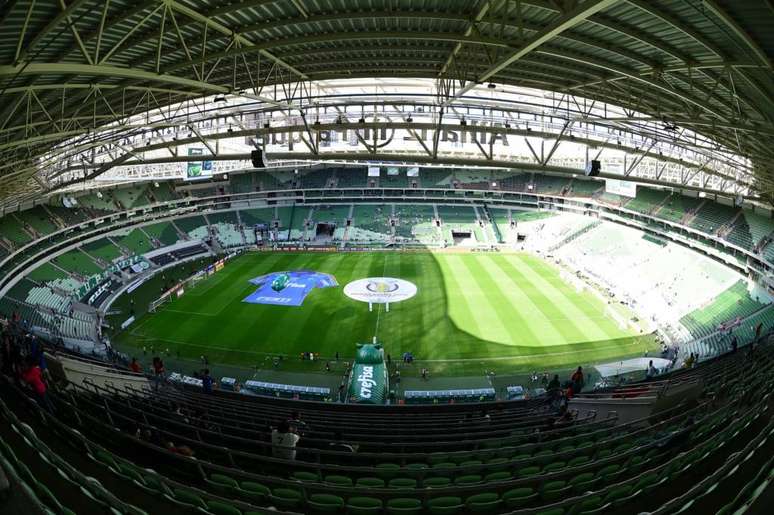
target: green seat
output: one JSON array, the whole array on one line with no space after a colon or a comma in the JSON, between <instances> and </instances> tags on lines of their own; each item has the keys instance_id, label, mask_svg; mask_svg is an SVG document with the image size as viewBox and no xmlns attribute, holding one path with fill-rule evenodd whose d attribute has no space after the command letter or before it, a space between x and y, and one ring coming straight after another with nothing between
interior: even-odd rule
<instances>
[{"instance_id":1,"label":"green seat","mask_svg":"<svg viewBox=\"0 0 774 515\"><path fill-rule=\"evenodd\" d=\"M589 462L590 462L590 458L588 456L582 455L581 456L577 456L573 458L568 462L567 466L571 468L583 465Z\"/></svg>"},{"instance_id":2,"label":"green seat","mask_svg":"<svg viewBox=\"0 0 774 515\"><path fill-rule=\"evenodd\" d=\"M172 495L172 493L166 485L155 475L147 474L143 475L144 483L147 488L148 489L156 493L160 493L165 494Z\"/></svg>"},{"instance_id":3,"label":"green seat","mask_svg":"<svg viewBox=\"0 0 774 515\"><path fill-rule=\"evenodd\" d=\"M428 464L422 463L413 463L405 466L405 470L408 472L411 477L418 478L425 474L425 473L429 468Z\"/></svg>"},{"instance_id":4,"label":"green seat","mask_svg":"<svg viewBox=\"0 0 774 515\"><path fill-rule=\"evenodd\" d=\"M325 482L333 485L345 487L353 487L353 482L351 478L346 476L336 475L330 475L325 477Z\"/></svg>"},{"instance_id":5,"label":"green seat","mask_svg":"<svg viewBox=\"0 0 774 515\"><path fill-rule=\"evenodd\" d=\"M573 507L573 513L577 515L581 515L594 512L603 508L603 504L602 497L598 496L592 496L586 498L582 500Z\"/></svg>"},{"instance_id":6,"label":"green seat","mask_svg":"<svg viewBox=\"0 0 774 515\"><path fill-rule=\"evenodd\" d=\"M336 513L340 511L345 504L344 499L338 496L329 494L312 494L307 502L308 506L316 513Z\"/></svg>"},{"instance_id":7,"label":"green seat","mask_svg":"<svg viewBox=\"0 0 774 515\"><path fill-rule=\"evenodd\" d=\"M486 461L486 466L487 470L494 471L502 471L507 470L510 461L506 458L494 458Z\"/></svg>"},{"instance_id":8,"label":"green seat","mask_svg":"<svg viewBox=\"0 0 774 515\"><path fill-rule=\"evenodd\" d=\"M491 513L497 510L498 507L502 502L498 495L492 492L476 494L467 498L465 502L468 509L471 513Z\"/></svg>"},{"instance_id":9,"label":"green seat","mask_svg":"<svg viewBox=\"0 0 774 515\"><path fill-rule=\"evenodd\" d=\"M202 508L207 509L207 506L201 497L194 491L183 488L174 488L172 491L174 501L191 507Z\"/></svg>"},{"instance_id":10,"label":"green seat","mask_svg":"<svg viewBox=\"0 0 774 515\"><path fill-rule=\"evenodd\" d=\"M276 488L271 493L270 498L273 504L275 504L278 508L283 509L291 510L299 507L303 500L303 496L301 492L297 490L286 488Z\"/></svg>"},{"instance_id":11,"label":"green seat","mask_svg":"<svg viewBox=\"0 0 774 515\"><path fill-rule=\"evenodd\" d=\"M347 501L346 505L347 513L351 515L368 515L381 513L383 507L383 503L380 499L368 497L350 497Z\"/></svg>"},{"instance_id":12,"label":"green seat","mask_svg":"<svg viewBox=\"0 0 774 515\"><path fill-rule=\"evenodd\" d=\"M207 482L208 486L216 493L222 496L228 497L233 495L238 488L238 482L232 478L221 474L212 474Z\"/></svg>"},{"instance_id":13,"label":"green seat","mask_svg":"<svg viewBox=\"0 0 774 515\"><path fill-rule=\"evenodd\" d=\"M433 465L431 470L434 475L438 475L451 476L458 465L452 462L443 462L439 463Z\"/></svg>"},{"instance_id":14,"label":"green seat","mask_svg":"<svg viewBox=\"0 0 774 515\"><path fill-rule=\"evenodd\" d=\"M252 503L261 504L265 503L270 496L271 492L269 488L259 483L249 481L245 481L241 483L238 493L243 497L249 499Z\"/></svg>"},{"instance_id":15,"label":"green seat","mask_svg":"<svg viewBox=\"0 0 774 515\"><path fill-rule=\"evenodd\" d=\"M391 463L383 463L375 465L376 475L383 479L388 480L397 477L401 467L397 464Z\"/></svg>"},{"instance_id":16,"label":"green seat","mask_svg":"<svg viewBox=\"0 0 774 515\"><path fill-rule=\"evenodd\" d=\"M631 458L627 464L627 467L629 475L636 475L636 473L640 472L645 465L647 461L644 456L636 455Z\"/></svg>"},{"instance_id":17,"label":"green seat","mask_svg":"<svg viewBox=\"0 0 774 515\"><path fill-rule=\"evenodd\" d=\"M612 464L607 466L602 469L597 473L597 477L603 481L608 483L613 482L618 475L622 472L621 466L617 464Z\"/></svg>"},{"instance_id":18,"label":"green seat","mask_svg":"<svg viewBox=\"0 0 774 515\"><path fill-rule=\"evenodd\" d=\"M563 469L566 465L565 462L552 462L544 467L542 473L546 474L556 472Z\"/></svg>"},{"instance_id":19,"label":"green seat","mask_svg":"<svg viewBox=\"0 0 774 515\"><path fill-rule=\"evenodd\" d=\"M536 466L529 466L531 467L526 467L519 470L517 474L519 478L529 477L537 475L540 473L540 467Z\"/></svg>"},{"instance_id":20,"label":"green seat","mask_svg":"<svg viewBox=\"0 0 774 515\"><path fill-rule=\"evenodd\" d=\"M95 460L102 464L114 469L119 469L114 459L112 454L98 449L94 452L94 456Z\"/></svg>"},{"instance_id":21,"label":"green seat","mask_svg":"<svg viewBox=\"0 0 774 515\"><path fill-rule=\"evenodd\" d=\"M468 460L461 462L459 466L462 467L466 467L479 466L483 464L484 463L480 460Z\"/></svg>"},{"instance_id":22,"label":"green seat","mask_svg":"<svg viewBox=\"0 0 774 515\"><path fill-rule=\"evenodd\" d=\"M553 508L551 509L550 509L538 512L536 515L564 515L565 511L563 508Z\"/></svg>"},{"instance_id":23,"label":"green seat","mask_svg":"<svg viewBox=\"0 0 774 515\"><path fill-rule=\"evenodd\" d=\"M52 492L41 482L38 482L32 485L36 491L41 502L58 513L64 511L65 509L60 502Z\"/></svg>"},{"instance_id":24,"label":"green seat","mask_svg":"<svg viewBox=\"0 0 774 515\"><path fill-rule=\"evenodd\" d=\"M533 457L535 462L542 465L549 463L553 458L554 452L549 449L544 449L534 454Z\"/></svg>"},{"instance_id":25,"label":"green seat","mask_svg":"<svg viewBox=\"0 0 774 515\"><path fill-rule=\"evenodd\" d=\"M614 503L628 497L632 494L633 490L633 486L629 485L619 485L612 488L605 497L604 500L605 503Z\"/></svg>"},{"instance_id":26,"label":"green seat","mask_svg":"<svg viewBox=\"0 0 774 515\"><path fill-rule=\"evenodd\" d=\"M236 507L221 501L211 500L207 502L208 511L216 515L242 515L241 510Z\"/></svg>"},{"instance_id":27,"label":"green seat","mask_svg":"<svg viewBox=\"0 0 774 515\"><path fill-rule=\"evenodd\" d=\"M482 476L477 474L469 474L463 475L455 478L454 483L455 485L464 486L476 484L482 482Z\"/></svg>"},{"instance_id":28,"label":"green seat","mask_svg":"<svg viewBox=\"0 0 774 515\"><path fill-rule=\"evenodd\" d=\"M412 489L416 488L417 484L417 480L409 478L395 478L388 481L388 488L407 489Z\"/></svg>"},{"instance_id":29,"label":"green seat","mask_svg":"<svg viewBox=\"0 0 774 515\"><path fill-rule=\"evenodd\" d=\"M578 494L584 493L591 490L596 482L597 479L593 472L586 472L579 475L571 479L569 483L573 491Z\"/></svg>"},{"instance_id":30,"label":"green seat","mask_svg":"<svg viewBox=\"0 0 774 515\"><path fill-rule=\"evenodd\" d=\"M532 488L526 487L520 487L507 491L502 494L502 500L508 508L518 508L526 506L533 502L537 497L537 495Z\"/></svg>"},{"instance_id":31,"label":"green seat","mask_svg":"<svg viewBox=\"0 0 774 515\"><path fill-rule=\"evenodd\" d=\"M427 506L429 513L436 515L447 515L459 513L464 507L461 497L451 496L445 496L431 499L427 502Z\"/></svg>"},{"instance_id":32,"label":"green seat","mask_svg":"<svg viewBox=\"0 0 774 515\"><path fill-rule=\"evenodd\" d=\"M385 482L382 478L366 477L358 478L357 477L355 485L358 488L385 488Z\"/></svg>"},{"instance_id":33,"label":"green seat","mask_svg":"<svg viewBox=\"0 0 774 515\"><path fill-rule=\"evenodd\" d=\"M569 489L569 487L565 481L557 480L559 481L549 481L544 484L541 490L541 497L544 501L553 502L563 497Z\"/></svg>"},{"instance_id":34,"label":"green seat","mask_svg":"<svg viewBox=\"0 0 774 515\"><path fill-rule=\"evenodd\" d=\"M306 471L297 471L292 474L292 478L299 481L308 482L318 482L319 478L317 474Z\"/></svg>"},{"instance_id":35,"label":"green seat","mask_svg":"<svg viewBox=\"0 0 774 515\"><path fill-rule=\"evenodd\" d=\"M118 463L118 468L117 473L125 479L132 481L136 483L140 486L144 486L145 482L142 476L136 468L130 465L122 463Z\"/></svg>"},{"instance_id":36,"label":"green seat","mask_svg":"<svg viewBox=\"0 0 774 515\"><path fill-rule=\"evenodd\" d=\"M596 454L596 455L595 459L600 460L607 458L613 455L613 450L609 448L599 450Z\"/></svg>"},{"instance_id":37,"label":"green seat","mask_svg":"<svg viewBox=\"0 0 774 515\"><path fill-rule=\"evenodd\" d=\"M641 477L637 482L634 487L635 490L643 490L647 491L654 486L659 482L659 478L658 474L654 473L650 473Z\"/></svg>"},{"instance_id":38,"label":"green seat","mask_svg":"<svg viewBox=\"0 0 774 515\"><path fill-rule=\"evenodd\" d=\"M424 487L429 488L440 488L445 487L451 484L451 479L448 477L432 477L424 479L422 483Z\"/></svg>"},{"instance_id":39,"label":"green seat","mask_svg":"<svg viewBox=\"0 0 774 515\"><path fill-rule=\"evenodd\" d=\"M419 514L422 510L422 503L418 499L408 498L394 498L388 500L386 506L388 514L398 514L403 515L412 514Z\"/></svg>"},{"instance_id":40,"label":"green seat","mask_svg":"<svg viewBox=\"0 0 774 515\"><path fill-rule=\"evenodd\" d=\"M500 481L511 480L512 476L510 472L504 471L497 472L493 472L485 476L484 479L485 482Z\"/></svg>"}]
</instances>

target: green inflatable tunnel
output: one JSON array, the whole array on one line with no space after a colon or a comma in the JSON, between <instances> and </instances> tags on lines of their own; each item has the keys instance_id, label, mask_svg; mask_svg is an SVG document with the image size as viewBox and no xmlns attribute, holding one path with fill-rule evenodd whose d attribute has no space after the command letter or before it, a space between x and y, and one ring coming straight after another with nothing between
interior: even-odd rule
<instances>
[{"instance_id":1,"label":"green inflatable tunnel","mask_svg":"<svg viewBox=\"0 0 774 515\"><path fill-rule=\"evenodd\" d=\"M384 354L380 344L358 344L358 349L352 369L349 383L348 402L366 404L384 404L386 400L388 391L388 381L387 370L384 360Z\"/></svg>"}]
</instances>

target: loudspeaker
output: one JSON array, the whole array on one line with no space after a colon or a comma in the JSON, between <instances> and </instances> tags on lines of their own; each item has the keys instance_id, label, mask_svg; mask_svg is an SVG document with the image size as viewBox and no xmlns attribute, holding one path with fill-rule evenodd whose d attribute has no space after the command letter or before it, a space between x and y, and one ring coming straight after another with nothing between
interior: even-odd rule
<instances>
[{"instance_id":1,"label":"loudspeaker","mask_svg":"<svg viewBox=\"0 0 774 515\"><path fill-rule=\"evenodd\" d=\"M265 165L263 157L263 151L259 149L251 152L251 158L254 168L265 168Z\"/></svg>"},{"instance_id":2,"label":"loudspeaker","mask_svg":"<svg viewBox=\"0 0 774 515\"><path fill-rule=\"evenodd\" d=\"M585 176L598 176L601 170L601 163L597 160L592 160L585 170Z\"/></svg>"}]
</instances>

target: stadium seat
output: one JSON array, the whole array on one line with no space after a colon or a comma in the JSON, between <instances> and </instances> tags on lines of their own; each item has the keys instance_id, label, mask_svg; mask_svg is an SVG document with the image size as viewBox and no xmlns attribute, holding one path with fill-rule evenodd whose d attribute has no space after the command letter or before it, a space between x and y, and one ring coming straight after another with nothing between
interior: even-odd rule
<instances>
[{"instance_id":1,"label":"stadium seat","mask_svg":"<svg viewBox=\"0 0 774 515\"><path fill-rule=\"evenodd\" d=\"M532 488L526 487L521 487L519 488L511 489L502 494L502 499L504 503L508 508L515 509L529 505L536 499L538 495Z\"/></svg>"},{"instance_id":2,"label":"stadium seat","mask_svg":"<svg viewBox=\"0 0 774 515\"><path fill-rule=\"evenodd\" d=\"M502 502L497 493L489 492L469 496L465 502L468 510L472 513L491 513L497 509Z\"/></svg>"},{"instance_id":3,"label":"stadium seat","mask_svg":"<svg viewBox=\"0 0 774 515\"><path fill-rule=\"evenodd\" d=\"M452 483L451 478L447 477L430 477L424 479L422 483L425 488L441 488L449 486Z\"/></svg>"},{"instance_id":4,"label":"stadium seat","mask_svg":"<svg viewBox=\"0 0 774 515\"><path fill-rule=\"evenodd\" d=\"M430 514L437 515L450 515L458 513L465 507L460 497L452 496L445 496L431 499L427 502L427 507Z\"/></svg>"},{"instance_id":5,"label":"stadium seat","mask_svg":"<svg viewBox=\"0 0 774 515\"><path fill-rule=\"evenodd\" d=\"M312 494L307 502L307 504L311 509L313 513L338 513L345 505L344 499L338 496L329 494Z\"/></svg>"},{"instance_id":6,"label":"stadium seat","mask_svg":"<svg viewBox=\"0 0 774 515\"><path fill-rule=\"evenodd\" d=\"M260 505L266 502L270 496L271 492L269 488L256 482L246 481L241 482L239 492L241 496L256 504Z\"/></svg>"},{"instance_id":7,"label":"stadium seat","mask_svg":"<svg viewBox=\"0 0 774 515\"><path fill-rule=\"evenodd\" d=\"M330 475L325 477L325 482L333 485L345 487L350 487L354 484L350 477L338 475Z\"/></svg>"},{"instance_id":8,"label":"stadium seat","mask_svg":"<svg viewBox=\"0 0 774 515\"><path fill-rule=\"evenodd\" d=\"M221 501L213 500L207 500L207 508L209 512L215 515L242 515L242 511L236 507Z\"/></svg>"},{"instance_id":9,"label":"stadium seat","mask_svg":"<svg viewBox=\"0 0 774 515\"><path fill-rule=\"evenodd\" d=\"M388 481L388 488L399 489L413 489L417 487L417 482L415 479L405 478L395 478Z\"/></svg>"},{"instance_id":10,"label":"stadium seat","mask_svg":"<svg viewBox=\"0 0 774 515\"><path fill-rule=\"evenodd\" d=\"M293 510L300 507L303 501L303 494L298 490L286 488L274 488L270 496L271 501L280 509Z\"/></svg>"},{"instance_id":11,"label":"stadium seat","mask_svg":"<svg viewBox=\"0 0 774 515\"><path fill-rule=\"evenodd\" d=\"M356 487L361 488L385 488L385 482L382 478L368 477L363 477L361 478L357 478L355 483Z\"/></svg>"},{"instance_id":12,"label":"stadium seat","mask_svg":"<svg viewBox=\"0 0 774 515\"><path fill-rule=\"evenodd\" d=\"M237 490L239 486L237 481L227 476L220 474L212 474L206 482L210 489L214 492L225 497L231 497Z\"/></svg>"},{"instance_id":13,"label":"stadium seat","mask_svg":"<svg viewBox=\"0 0 774 515\"><path fill-rule=\"evenodd\" d=\"M348 498L346 504L346 510L349 515L372 515L381 513L383 508L383 501L377 498L359 496Z\"/></svg>"},{"instance_id":14,"label":"stadium seat","mask_svg":"<svg viewBox=\"0 0 774 515\"><path fill-rule=\"evenodd\" d=\"M410 515L422 513L422 503L420 500L412 498L392 498L387 501L386 507L388 514L401 515Z\"/></svg>"},{"instance_id":15,"label":"stadium seat","mask_svg":"<svg viewBox=\"0 0 774 515\"><path fill-rule=\"evenodd\" d=\"M195 508L200 508L207 509L207 506L201 496L191 490L184 488L177 487L172 489L173 496L169 499L177 504L184 507Z\"/></svg>"},{"instance_id":16,"label":"stadium seat","mask_svg":"<svg viewBox=\"0 0 774 515\"><path fill-rule=\"evenodd\" d=\"M566 495L570 488L566 481L558 480L556 481L550 481L543 484L540 495L543 500L550 503L559 500L565 495Z\"/></svg>"}]
</instances>

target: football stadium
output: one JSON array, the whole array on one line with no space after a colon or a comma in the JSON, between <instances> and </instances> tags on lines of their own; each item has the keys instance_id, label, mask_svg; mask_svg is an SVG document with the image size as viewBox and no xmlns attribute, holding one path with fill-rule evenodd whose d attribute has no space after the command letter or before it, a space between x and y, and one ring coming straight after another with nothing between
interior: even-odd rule
<instances>
[{"instance_id":1,"label":"football stadium","mask_svg":"<svg viewBox=\"0 0 774 515\"><path fill-rule=\"evenodd\" d=\"M297 514L386 515L770 514L774 499L774 3L763 0L6 0L0 11L0 512L56 515L203 513L215 515Z\"/></svg>"}]
</instances>

